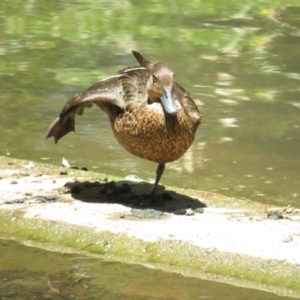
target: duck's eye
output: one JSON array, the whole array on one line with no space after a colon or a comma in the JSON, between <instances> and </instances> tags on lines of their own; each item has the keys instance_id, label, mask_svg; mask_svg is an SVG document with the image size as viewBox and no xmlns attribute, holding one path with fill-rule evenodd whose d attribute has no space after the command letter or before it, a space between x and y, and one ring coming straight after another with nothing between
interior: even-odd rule
<instances>
[{"instance_id":1,"label":"duck's eye","mask_svg":"<svg viewBox=\"0 0 300 300\"><path fill-rule=\"evenodd\" d=\"M153 83L157 82L157 77L154 75L152 75L153 79Z\"/></svg>"}]
</instances>

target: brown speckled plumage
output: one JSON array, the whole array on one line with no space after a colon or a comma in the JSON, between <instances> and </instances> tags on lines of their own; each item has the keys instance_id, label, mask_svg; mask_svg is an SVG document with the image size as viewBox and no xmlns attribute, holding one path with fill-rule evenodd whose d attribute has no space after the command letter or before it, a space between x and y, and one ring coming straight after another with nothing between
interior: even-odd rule
<instances>
[{"instance_id":1,"label":"brown speckled plumage","mask_svg":"<svg viewBox=\"0 0 300 300\"><path fill-rule=\"evenodd\" d=\"M163 63L153 63L145 59L138 52L132 51L142 67L129 67L122 70L116 75L100 81L69 100L63 108L59 116L51 125L46 138L53 136L56 142L67 133L75 130L75 114L82 115L85 107L91 107L94 103L107 113L115 136L119 143L129 152L139 157L159 163L156 180L150 195L155 195L156 187L163 172L165 163L179 159L191 145L201 118L194 102L187 92L173 80L174 73Z\"/></svg>"},{"instance_id":2,"label":"brown speckled plumage","mask_svg":"<svg viewBox=\"0 0 300 300\"><path fill-rule=\"evenodd\" d=\"M155 103L149 104L139 105L132 108L116 118L112 126L115 136L121 145L129 152L139 157L159 163L166 163L176 160L182 156L192 143L194 138L195 126L192 121L186 120L184 111L180 109L176 116L165 115L160 103Z\"/></svg>"}]
</instances>

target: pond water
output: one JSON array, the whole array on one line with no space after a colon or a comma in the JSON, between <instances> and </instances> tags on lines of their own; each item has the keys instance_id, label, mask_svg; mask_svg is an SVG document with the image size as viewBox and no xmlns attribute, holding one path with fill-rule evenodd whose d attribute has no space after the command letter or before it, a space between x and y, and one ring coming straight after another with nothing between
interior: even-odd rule
<instances>
[{"instance_id":1,"label":"pond water","mask_svg":"<svg viewBox=\"0 0 300 300\"><path fill-rule=\"evenodd\" d=\"M66 0L14 1L2 0L0 4L0 85L1 119L0 155L59 164L64 156L73 166L86 167L97 172L124 176L133 174L145 179L154 178L156 165L131 155L119 146L114 138L106 114L95 108L86 111L85 115L77 119L76 135L69 134L56 145L50 140L45 141L45 135L49 125L58 114L68 98L101 79L112 75L125 66L137 64L130 50L137 50L151 60L167 62L176 73L176 80L188 90L199 106L204 118L192 147L181 159L168 165L160 183L164 184L217 192L237 197L242 197L270 204L299 206L300 190L300 91L299 87L300 71L299 55L300 51L300 0L228 1L217 0L213 1L138 1L134 0L114 1L70 1Z\"/></svg>"},{"instance_id":2,"label":"pond water","mask_svg":"<svg viewBox=\"0 0 300 300\"><path fill-rule=\"evenodd\" d=\"M24 300L31 299L74 299L87 300L98 299L163 300L209 299L236 300L256 299L263 300L279 300L292 299L294 298L279 296L269 293L245 288L241 288L222 283L185 277L181 275L163 272L159 270L151 269L138 265L130 265L106 261L81 255L58 253L21 245L13 241L0 239L0 250L1 254L0 267L0 291L1 299L20 299Z\"/></svg>"}]
</instances>

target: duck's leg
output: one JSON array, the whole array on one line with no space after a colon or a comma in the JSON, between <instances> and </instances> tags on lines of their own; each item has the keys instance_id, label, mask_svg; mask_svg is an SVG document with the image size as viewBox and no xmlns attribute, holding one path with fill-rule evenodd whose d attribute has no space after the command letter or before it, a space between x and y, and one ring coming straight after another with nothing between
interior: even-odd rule
<instances>
[{"instance_id":1,"label":"duck's leg","mask_svg":"<svg viewBox=\"0 0 300 300\"><path fill-rule=\"evenodd\" d=\"M155 182L150 192L150 193L138 196L138 199L137 199L135 204L137 204L141 206L150 206L154 204L157 204L156 194L156 190L161 177L164 171L165 167L165 163L159 163L157 168L156 171L156 177Z\"/></svg>"},{"instance_id":2,"label":"duck's leg","mask_svg":"<svg viewBox=\"0 0 300 300\"><path fill-rule=\"evenodd\" d=\"M157 187L161 177L164 171L165 167L165 163L159 163L158 168L157 166L156 175L157 173L156 177L155 182L148 196L154 199L155 197Z\"/></svg>"}]
</instances>

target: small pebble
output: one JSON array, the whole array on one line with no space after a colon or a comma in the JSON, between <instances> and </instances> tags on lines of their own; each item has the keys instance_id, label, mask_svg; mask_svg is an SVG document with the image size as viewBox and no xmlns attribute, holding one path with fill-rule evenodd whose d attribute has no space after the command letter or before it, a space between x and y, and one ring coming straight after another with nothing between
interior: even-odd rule
<instances>
[{"instance_id":1,"label":"small pebble","mask_svg":"<svg viewBox=\"0 0 300 300\"><path fill-rule=\"evenodd\" d=\"M22 204L26 201L23 199L14 199L16 200L6 201L5 200L4 204Z\"/></svg>"},{"instance_id":2,"label":"small pebble","mask_svg":"<svg viewBox=\"0 0 300 300\"><path fill-rule=\"evenodd\" d=\"M194 215L194 211L190 208L189 208L187 209L186 210L186 211L185 215L190 216Z\"/></svg>"},{"instance_id":3,"label":"small pebble","mask_svg":"<svg viewBox=\"0 0 300 300\"><path fill-rule=\"evenodd\" d=\"M267 217L270 219L274 220L283 219L283 217L281 213L277 210L273 210L269 212L268 211Z\"/></svg>"},{"instance_id":4,"label":"small pebble","mask_svg":"<svg viewBox=\"0 0 300 300\"><path fill-rule=\"evenodd\" d=\"M149 219L160 219L163 215L163 213L154 209L134 209L134 207L131 211L131 215L135 217Z\"/></svg>"},{"instance_id":5,"label":"small pebble","mask_svg":"<svg viewBox=\"0 0 300 300\"><path fill-rule=\"evenodd\" d=\"M187 211L185 208L181 208L183 209L178 209L174 211L174 214L177 215L185 215Z\"/></svg>"},{"instance_id":6,"label":"small pebble","mask_svg":"<svg viewBox=\"0 0 300 300\"><path fill-rule=\"evenodd\" d=\"M100 175L96 178L101 182L107 182L108 181L107 177L103 175Z\"/></svg>"}]
</instances>

